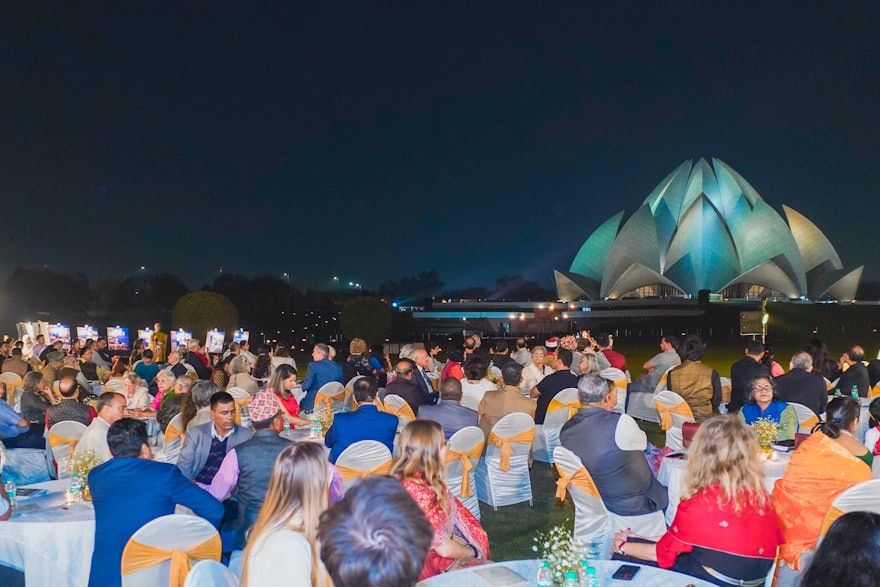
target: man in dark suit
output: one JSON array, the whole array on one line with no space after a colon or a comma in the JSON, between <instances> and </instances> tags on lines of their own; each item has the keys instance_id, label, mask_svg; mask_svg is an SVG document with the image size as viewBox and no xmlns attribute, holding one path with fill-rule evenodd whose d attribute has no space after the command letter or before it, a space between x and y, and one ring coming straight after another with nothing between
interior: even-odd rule
<instances>
[{"instance_id":1,"label":"man in dark suit","mask_svg":"<svg viewBox=\"0 0 880 587\"><path fill-rule=\"evenodd\" d=\"M210 401L211 422L188 428L181 449L177 465L185 477L207 485L211 483L228 451L252 437L252 431L235 424L235 405L233 397L227 392L220 391L213 394Z\"/></svg>"},{"instance_id":2,"label":"man in dark suit","mask_svg":"<svg viewBox=\"0 0 880 587\"><path fill-rule=\"evenodd\" d=\"M460 405L462 394L462 386L460 380L450 376L440 384L440 402L435 405L422 405L417 414L418 418L436 421L443 427L444 435L447 441L457 431L468 426L476 426L478 421L476 412Z\"/></svg>"},{"instance_id":3,"label":"man in dark suit","mask_svg":"<svg viewBox=\"0 0 880 587\"><path fill-rule=\"evenodd\" d=\"M828 400L824 378L819 374L812 371L813 364L811 355L805 351L801 351L793 356L790 365L790 372L775 378L779 398L785 401L802 404L809 408L818 416L825 412Z\"/></svg>"},{"instance_id":4,"label":"man in dark suit","mask_svg":"<svg viewBox=\"0 0 880 587\"><path fill-rule=\"evenodd\" d=\"M839 378L837 386L842 394L849 396L854 385L860 397L867 397L868 391L870 385L868 372L866 366L861 362L864 358L864 351L862 347L855 345L846 350L848 351L841 356L839 363L841 370L845 369Z\"/></svg>"},{"instance_id":5,"label":"man in dark suit","mask_svg":"<svg viewBox=\"0 0 880 587\"><path fill-rule=\"evenodd\" d=\"M404 399L411 408L414 415L417 415L421 406L433 403L430 398L426 393L423 387L418 385L417 378L422 377L416 371L417 367L415 363L408 359L400 359L395 367L395 379L386 384L385 395L397 395Z\"/></svg>"},{"instance_id":6,"label":"man in dark suit","mask_svg":"<svg viewBox=\"0 0 880 587\"><path fill-rule=\"evenodd\" d=\"M123 418L114 423L108 431L107 440L113 458L92 470L89 475L89 486L92 494L95 513L95 539L89 582L90 587L115 587L121 585L121 560L124 547L133 534L146 523L159 517L173 513L177 505L185 506L216 526L220 521L224 511L222 504L205 491L186 479L174 465L152 461L145 422L130 418Z\"/></svg>"},{"instance_id":7,"label":"man in dark suit","mask_svg":"<svg viewBox=\"0 0 880 587\"><path fill-rule=\"evenodd\" d=\"M383 443L393 454L393 443L398 424L398 417L378 411L379 402L377 394L378 390L375 378L371 377L365 377L355 382L353 392L353 407L356 411L341 413L337 414L325 437L325 443L330 449L329 460L334 464L342 452L353 443L364 440L373 440Z\"/></svg>"},{"instance_id":8,"label":"man in dark suit","mask_svg":"<svg viewBox=\"0 0 880 587\"><path fill-rule=\"evenodd\" d=\"M746 400L750 391L748 386L753 379L759 376L770 377L769 369L761 362L764 352L764 344L758 340L749 340L745 349L745 356L731 366L731 394L728 406L728 413L737 413Z\"/></svg>"}]
</instances>

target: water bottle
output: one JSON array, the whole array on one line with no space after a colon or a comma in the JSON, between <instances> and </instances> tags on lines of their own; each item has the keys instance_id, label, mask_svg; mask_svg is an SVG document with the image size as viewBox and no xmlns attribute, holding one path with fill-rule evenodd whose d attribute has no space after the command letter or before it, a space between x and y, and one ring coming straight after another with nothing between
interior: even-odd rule
<instances>
[{"instance_id":1,"label":"water bottle","mask_svg":"<svg viewBox=\"0 0 880 587\"><path fill-rule=\"evenodd\" d=\"M588 570L591 568L588 560L585 559L580 561L577 573L578 573L579 587L589 587L589 579Z\"/></svg>"},{"instance_id":2,"label":"water bottle","mask_svg":"<svg viewBox=\"0 0 880 587\"><path fill-rule=\"evenodd\" d=\"M290 437L291 428L289 420L286 416L284 419L283 434L284 437L289 439Z\"/></svg>"},{"instance_id":3,"label":"water bottle","mask_svg":"<svg viewBox=\"0 0 880 587\"><path fill-rule=\"evenodd\" d=\"M71 474L70 486L70 490L74 497L74 503L81 501L81 492L82 486L79 477L78 473L75 472Z\"/></svg>"},{"instance_id":4,"label":"water bottle","mask_svg":"<svg viewBox=\"0 0 880 587\"><path fill-rule=\"evenodd\" d=\"M858 385L854 384L853 384L851 388L851 396L858 401L859 397Z\"/></svg>"},{"instance_id":5,"label":"water bottle","mask_svg":"<svg viewBox=\"0 0 880 587\"><path fill-rule=\"evenodd\" d=\"M319 416L316 412L313 412L310 417L311 421L310 438L313 439L320 439L322 436L322 427Z\"/></svg>"},{"instance_id":6,"label":"water bottle","mask_svg":"<svg viewBox=\"0 0 880 587\"><path fill-rule=\"evenodd\" d=\"M553 576L548 561L542 559L537 572L536 583L538 587L553 587Z\"/></svg>"},{"instance_id":7,"label":"water bottle","mask_svg":"<svg viewBox=\"0 0 880 587\"><path fill-rule=\"evenodd\" d=\"M578 574L574 571L566 571L564 577L563 587L579 587Z\"/></svg>"},{"instance_id":8,"label":"water bottle","mask_svg":"<svg viewBox=\"0 0 880 587\"><path fill-rule=\"evenodd\" d=\"M16 505L17 487L13 479L9 479L5 485L5 490L10 502L11 506L14 508Z\"/></svg>"},{"instance_id":9,"label":"water bottle","mask_svg":"<svg viewBox=\"0 0 880 587\"><path fill-rule=\"evenodd\" d=\"M841 397L841 392L839 387L835 387L834 394L835 397Z\"/></svg>"},{"instance_id":10,"label":"water bottle","mask_svg":"<svg viewBox=\"0 0 880 587\"><path fill-rule=\"evenodd\" d=\"M589 567L587 570L587 580L586 587L600 587L599 580L597 574L597 569L594 567Z\"/></svg>"}]
</instances>

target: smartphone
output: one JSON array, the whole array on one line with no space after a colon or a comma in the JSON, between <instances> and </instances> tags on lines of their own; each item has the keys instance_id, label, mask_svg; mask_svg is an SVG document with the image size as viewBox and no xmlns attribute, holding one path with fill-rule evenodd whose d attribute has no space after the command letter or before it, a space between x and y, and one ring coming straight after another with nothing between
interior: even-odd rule
<instances>
[{"instance_id":1,"label":"smartphone","mask_svg":"<svg viewBox=\"0 0 880 587\"><path fill-rule=\"evenodd\" d=\"M640 571L640 567L632 565L623 565L617 569L617 570L612 576L613 579L622 580L628 581L633 579L635 575Z\"/></svg>"}]
</instances>

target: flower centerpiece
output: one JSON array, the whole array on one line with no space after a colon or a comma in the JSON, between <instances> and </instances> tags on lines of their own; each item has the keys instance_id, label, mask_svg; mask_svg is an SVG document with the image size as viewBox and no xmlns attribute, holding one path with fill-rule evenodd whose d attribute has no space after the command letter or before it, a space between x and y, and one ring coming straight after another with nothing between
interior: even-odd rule
<instances>
[{"instance_id":1,"label":"flower centerpiece","mask_svg":"<svg viewBox=\"0 0 880 587\"><path fill-rule=\"evenodd\" d=\"M768 460L772 460L775 456L772 445L777 440L779 432L779 424L771 419L765 418L758 418L752 425L752 429L756 432L758 443L761 449L762 457Z\"/></svg>"},{"instance_id":2,"label":"flower centerpiece","mask_svg":"<svg viewBox=\"0 0 880 587\"><path fill-rule=\"evenodd\" d=\"M541 558L548 561L556 585L563 585L566 571L577 571L581 554L575 546L573 538L573 524L570 518L546 532L538 532L534 539L533 551L539 554Z\"/></svg>"},{"instance_id":3,"label":"flower centerpiece","mask_svg":"<svg viewBox=\"0 0 880 587\"><path fill-rule=\"evenodd\" d=\"M326 434L333 422L333 414L332 409L328 409L324 403L320 405L315 405L314 414L320 422L322 430L322 435L326 435Z\"/></svg>"},{"instance_id":4,"label":"flower centerpiece","mask_svg":"<svg viewBox=\"0 0 880 587\"><path fill-rule=\"evenodd\" d=\"M75 458L71 458L68 463L68 468L71 473L77 473L83 484L83 499L90 500L91 496L88 486L88 476L91 470L104 462L94 450L86 450L77 453Z\"/></svg>"}]
</instances>

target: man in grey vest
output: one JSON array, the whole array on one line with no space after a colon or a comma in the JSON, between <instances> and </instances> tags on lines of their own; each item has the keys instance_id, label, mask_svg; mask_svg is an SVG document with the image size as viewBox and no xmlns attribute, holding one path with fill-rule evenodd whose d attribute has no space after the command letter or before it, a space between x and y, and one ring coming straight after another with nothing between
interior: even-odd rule
<instances>
[{"instance_id":1,"label":"man in grey vest","mask_svg":"<svg viewBox=\"0 0 880 587\"><path fill-rule=\"evenodd\" d=\"M283 417L274 394L270 392L260 392L252 396L248 404L248 412L255 432L253 437L229 450L211 484L205 488L216 498L221 501L227 501L237 486L238 518L234 525L236 532L234 543L234 549L242 549L245 544L245 534L255 521L265 498L276 457L291 441L280 436L284 424Z\"/></svg>"},{"instance_id":2,"label":"man in grey vest","mask_svg":"<svg viewBox=\"0 0 880 587\"><path fill-rule=\"evenodd\" d=\"M617 390L614 384L595 374L580 377L577 387L581 408L562 428L560 435L560 443L580 457L597 487L607 509L616 514L625 516L646 514L666 508L668 502L667 488L658 482L649 468L644 452L647 446L647 436L638 426L633 418L613 411L617 404Z\"/></svg>"}]
</instances>

